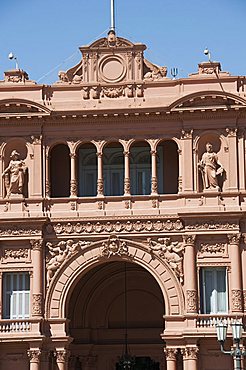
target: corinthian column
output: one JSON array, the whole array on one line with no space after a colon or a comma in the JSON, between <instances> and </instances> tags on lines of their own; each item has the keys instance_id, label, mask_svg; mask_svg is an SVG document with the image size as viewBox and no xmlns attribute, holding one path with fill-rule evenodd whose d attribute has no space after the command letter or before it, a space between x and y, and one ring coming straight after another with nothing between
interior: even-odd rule
<instances>
[{"instance_id":1,"label":"corinthian column","mask_svg":"<svg viewBox=\"0 0 246 370\"><path fill-rule=\"evenodd\" d=\"M55 354L57 365L59 370L67 370L68 368L69 351L68 351L65 349L58 349L60 350L56 350Z\"/></svg>"},{"instance_id":2,"label":"corinthian column","mask_svg":"<svg viewBox=\"0 0 246 370\"><path fill-rule=\"evenodd\" d=\"M129 194L130 196L130 153L129 151L125 151L124 154L124 195L128 196Z\"/></svg>"},{"instance_id":3,"label":"corinthian column","mask_svg":"<svg viewBox=\"0 0 246 370\"><path fill-rule=\"evenodd\" d=\"M240 246L240 242L241 234L228 234L229 248L229 254L231 262L231 279L230 283L231 289L231 306L232 312L242 312L243 307L242 306L242 276L241 265Z\"/></svg>"},{"instance_id":4,"label":"corinthian column","mask_svg":"<svg viewBox=\"0 0 246 370\"><path fill-rule=\"evenodd\" d=\"M71 163L71 171L70 188L70 197L77 197L77 188L76 171L76 154L74 153L70 153Z\"/></svg>"},{"instance_id":5,"label":"corinthian column","mask_svg":"<svg viewBox=\"0 0 246 370\"><path fill-rule=\"evenodd\" d=\"M97 188L97 196L103 196L104 194L103 177L103 156L102 152L98 152L97 154L98 160L98 171Z\"/></svg>"},{"instance_id":6,"label":"corinthian column","mask_svg":"<svg viewBox=\"0 0 246 370\"><path fill-rule=\"evenodd\" d=\"M29 359L30 363L30 370L39 370L40 368L40 361L41 351L38 349L31 349L27 351L27 355Z\"/></svg>"},{"instance_id":7,"label":"corinthian column","mask_svg":"<svg viewBox=\"0 0 246 370\"><path fill-rule=\"evenodd\" d=\"M173 348L166 347L165 349L164 347L164 352L166 356L166 370L176 370L176 359L177 349Z\"/></svg>"},{"instance_id":8,"label":"corinthian column","mask_svg":"<svg viewBox=\"0 0 246 370\"><path fill-rule=\"evenodd\" d=\"M183 240L185 245L184 264L184 273L186 297L186 313L197 313L197 283L196 260L195 241L196 235L184 235Z\"/></svg>"},{"instance_id":9,"label":"corinthian column","mask_svg":"<svg viewBox=\"0 0 246 370\"><path fill-rule=\"evenodd\" d=\"M197 346L187 346L187 347L182 349L181 352L183 356L183 370L198 370L198 357L197 359L198 350Z\"/></svg>"},{"instance_id":10,"label":"corinthian column","mask_svg":"<svg viewBox=\"0 0 246 370\"><path fill-rule=\"evenodd\" d=\"M32 301L32 316L42 316L43 310L43 288L42 284L43 262L43 248L42 250L43 240L41 239L33 239L35 240L30 240L30 241L32 248L32 252L33 274L33 278Z\"/></svg>"},{"instance_id":11,"label":"corinthian column","mask_svg":"<svg viewBox=\"0 0 246 370\"><path fill-rule=\"evenodd\" d=\"M158 193L158 188L157 171L157 154L156 150L151 150L151 172L152 176L151 183L151 194L153 195L157 195Z\"/></svg>"}]
</instances>

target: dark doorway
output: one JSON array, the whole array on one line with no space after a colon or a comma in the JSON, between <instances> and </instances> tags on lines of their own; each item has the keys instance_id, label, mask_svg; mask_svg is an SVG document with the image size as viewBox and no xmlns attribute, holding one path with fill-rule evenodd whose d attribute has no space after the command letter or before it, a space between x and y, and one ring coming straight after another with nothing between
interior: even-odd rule
<instances>
[{"instance_id":1,"label":"dark doorway","mask_svg":"<svg viewBox=\"0 0 246 370\"><path fill-rule=\"evenodd\" d=\"M129 369L127 370L160 370L159 363L158 363L154 361L149 357L136 357L135 360L135 364ZM125 369L124 365L122 365L119 363L117 363L116 366L116 370L121 370Z\"/></svg>"}]
</instances>

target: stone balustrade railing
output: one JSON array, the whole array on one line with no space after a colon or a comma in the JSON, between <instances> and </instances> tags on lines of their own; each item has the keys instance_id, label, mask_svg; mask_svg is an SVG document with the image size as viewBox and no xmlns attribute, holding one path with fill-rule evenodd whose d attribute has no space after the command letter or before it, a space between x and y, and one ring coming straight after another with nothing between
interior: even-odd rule
<instances>
[{"instance_id":1,"label":"stone balustrade railing","mask_svg":"<svg viewBox=\"0 0 246 370\"><path fill-rule=\"evenodd\" d=\"M196 318L196 327L199 328L215 328L215 327L217 323L218 322L222 321L230 327L233 322L237 319L238 321L242 322L242 318L239 318L234 315L198 315L200 316Z\"/></svg>"},{"instance_id":2,"label":"stone balustrade railing","mask_svg":"<svg viewBox=\"0 0 246 370\"><path fill-rule=\"evenodd\" d=\"M1 336L8 335L16 336L23 335L23 333L33 335L40 335L42 330L42 320L30 319L20 319L18 320L0 320L0 334Z\"/></svg>"}]
</instances>

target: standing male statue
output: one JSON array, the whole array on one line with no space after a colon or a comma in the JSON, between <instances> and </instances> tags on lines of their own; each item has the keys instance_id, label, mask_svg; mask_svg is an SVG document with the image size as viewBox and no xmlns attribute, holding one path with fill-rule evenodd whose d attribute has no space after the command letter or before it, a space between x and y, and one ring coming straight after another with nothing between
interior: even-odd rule
<instances>
[{"instance_id":1,"label":"standing male statue","mask_svg":"<svg viewBox=\"0 0 246 370\"><path fill-rule=\"evenodd\" d=\"M202 156L201 161L198 163L198 167L201 172L202 176L203 184L203 189L206 190L218 190L219 192L220 188L218 178L218 177L223 175L224 170L222 166L219 162L217 153L213 152L213 147L211 143L207 143L206 146L206 151Z\"/></svg>"},{"instance_id":2,"label":"standing male statue","mask_svg":"<svg viewBox=\"0 0 246 370\"><path fill-rule=\"evenodd\" d=\"M24 177L26 169L25 162L20 159L20 154L15 150L13 150L10 156L11 159L8 166L4 171L2 174L3 179L4 177L4 182L6 190L6 195L8 199L12 194L23 194Z\"/></svg>"}]
</instances>

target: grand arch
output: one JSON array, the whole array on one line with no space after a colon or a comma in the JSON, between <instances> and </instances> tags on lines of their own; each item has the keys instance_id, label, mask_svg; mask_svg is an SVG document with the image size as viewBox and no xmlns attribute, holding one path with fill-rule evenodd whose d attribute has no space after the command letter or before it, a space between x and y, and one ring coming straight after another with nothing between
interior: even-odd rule
<instances>
[{"instance_id":1,"label":"grand arch","mask_svg":"<svg viewBox=\"0 0 246 370\"><path fill-rule=\"evenodd\" d=\"M53 278L47 293L46 301L45 305L46 319L66 319L66 306L74 287L82 276L94 267L109 261L125 261L138 264L148 271L154 278L157 282L163 295L165 304L165 314L169 316L176 315L180 315L184 310L184 299L181 286L176 276L166 261L157 255L153 255L145 244L125 239L120 239L114 234L114 246L112 239L108 238L85 245L81 250L64 262Z\"/></svg>"}]
</instances>

